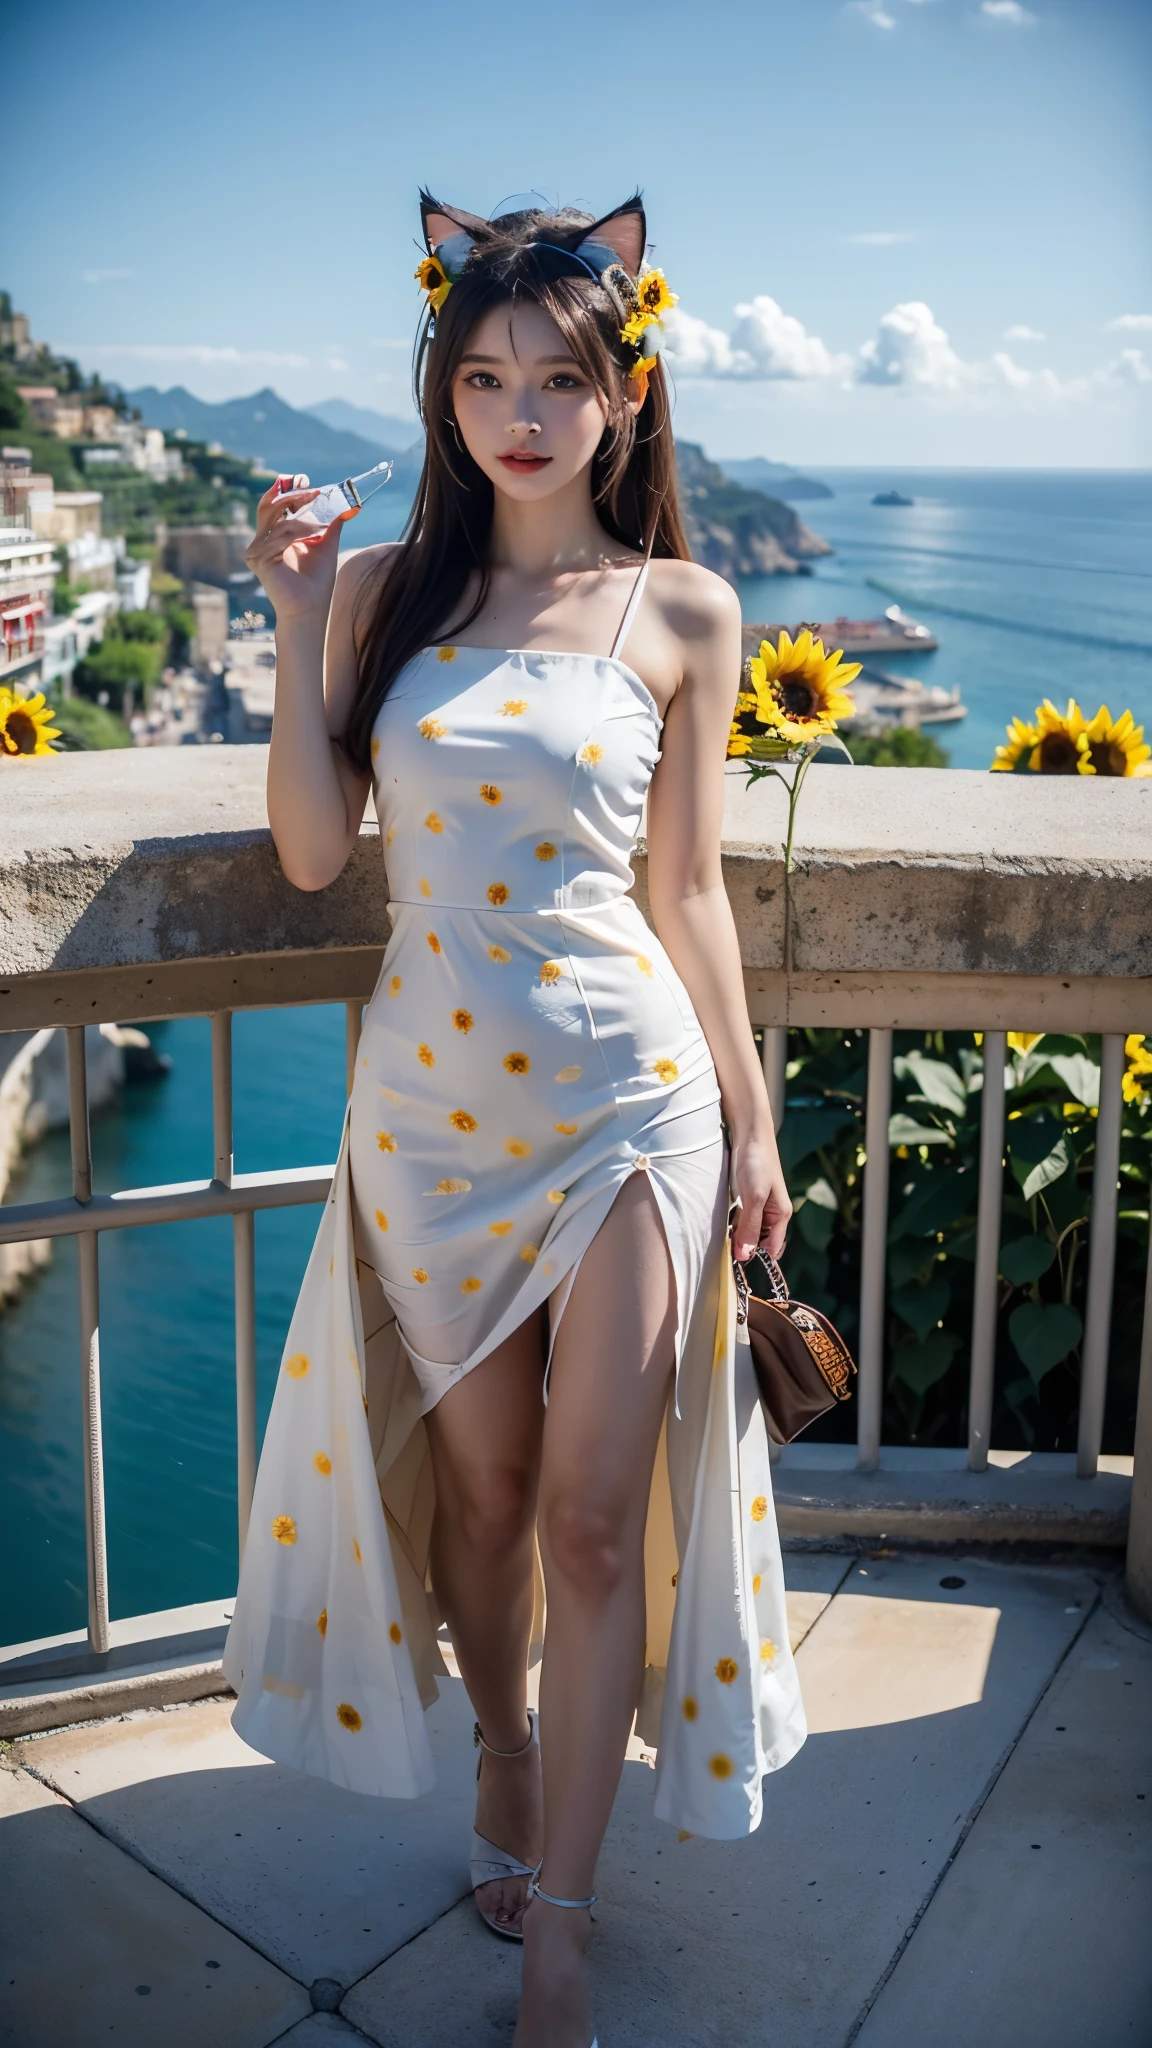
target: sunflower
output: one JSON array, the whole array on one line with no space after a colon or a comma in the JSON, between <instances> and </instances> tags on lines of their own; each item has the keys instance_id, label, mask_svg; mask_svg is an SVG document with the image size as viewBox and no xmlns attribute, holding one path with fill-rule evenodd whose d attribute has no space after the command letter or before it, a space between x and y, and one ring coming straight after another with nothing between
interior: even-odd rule
<instances>
[{"instance_id":1,"label":"sunflower","mask_svg":"<svg viewBox=\"0 0 1152 2048\"><path fill-rule=\"evenodd\" d=\"M20 696L6 686L0 685L0 755L9 756L42 755L54 751L50 743L60 737L60 731L51 725L52 713L42 692L29 697Z\"/></svg>"},{"instance_id":2,"label":"sunflower","mask_svg":"<svg viewBox=\"0 0 1152 2048\"><path fill-rule=\"evenodd\" d=\"M996 748L991 766L993 771L1012 772L1024 772L1029 766L1031 757L1040 737L1038 727L1014 717L1007 728L1007 741Z\"/></svg>"},{"instance_id":3,"label":"sunflower","mask_svg":"<svg viewBox=\"0 0 1152 2048\"><path fill-rule=\"evenodd\" d=\"M1149 1046L1145 1034L1128 1034L1125 1040L1125 1053L1129 1063L1122 1080L1123 1099L1129 1103L1140 1103L1147 1099L1147 1088L1152 1072L1152 1050Z\"/></svg>"},{"instance_id":4,"label":"sunflower","mask_svg":"<svg viewBox=\"0 0 1152 2048\"><path fill-rule=\"evenodd\" d=\"M839 718L851 716L856 707L844 688L860 673L861 663L850 663L842 669L843 650L826 653L822 640L813 641L810 630L805 626L794 643L786 630L781 629L775 649L769 641L761 642L760 653L747 664L756 700L755 721L796 744L834 731Z\"/></svg>"},{"instance_id":5,"label":"sunflower","mask_svg":"<svg viewBox=\"0 0 1152 2048\"><path fill-rule=\"evenodd\" d=\"M431 254L421 260L414 275L416 280L427 295L430 308L434 314L439 311L451 288L451 281L438 257Z\"/></svg>"},{"instance_id":6,"label":"sunflower","mask_svg":"<svg viewBox=\"0 0 1152 2048\"><path fill-rule=\"evenodd\" d=\"M1152 774L1152 747L1143 742L1143 727L1135 725L1130 711L1126 711L1114 722L1107 706L1101 706L1084 731L1088 747L1080 764L1080 773L1109 776L1148 777Z\"/></svg>"},{"instance_id":7,"label":"sunflower","mask_svg":"<svg viewBox=\"0 0 1152 2048\"><path fill-rule=\"evenodd\" d=\"M636 287L639 305L621 331L624 341L638 343L643 333L653 322L662 321L662 316L678 302L678 296L670 291L664 273L658 269L651 269L640 277Z\"/></svg>"}]
</instances>

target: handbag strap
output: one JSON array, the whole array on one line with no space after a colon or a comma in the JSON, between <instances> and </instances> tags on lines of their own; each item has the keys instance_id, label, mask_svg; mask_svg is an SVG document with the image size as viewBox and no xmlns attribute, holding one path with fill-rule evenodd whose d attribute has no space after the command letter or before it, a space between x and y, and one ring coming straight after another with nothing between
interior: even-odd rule
<instances>
[{"instance_id":1,"label":"handbag strap","mask_svg":"<svg viewBox=\"0 0 1152 2048\"><path fill-rule=\"evenodd\" d=\"M776 1260L762 1249L758 1249L747 1261L732 1260L737 1296L737 1323L744 1324L747 1320L748 1304L751 1291L748 1284L746 1268L758 1260L766 1273L768 1285L768 1299L781 1304L789 1302L790 1297L788 1287L782 1271Z\"/></svg>"}]
</instances>

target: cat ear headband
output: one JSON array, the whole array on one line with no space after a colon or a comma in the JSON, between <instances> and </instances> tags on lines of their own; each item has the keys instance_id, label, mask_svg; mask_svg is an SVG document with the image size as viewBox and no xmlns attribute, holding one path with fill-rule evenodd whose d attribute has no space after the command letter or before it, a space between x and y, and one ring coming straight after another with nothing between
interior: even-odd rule
<instances>
[{"instance_id":1,"label":"cat ear headband","mask_svg":"<svg viewBox=\"0 0 1152 2048\"><path fill-rule=\"evenodd\" d=\"M550 222L549 237L520 246L531 250L543 268L565 276L577 265L607 291L619 315L621 339L635 351L630 375L638 381L641 405L646 395L648 378L661 347L664 313L678 302L660 269L642 268L646 243L646 217L639 193L610 213L590 223L586 216L560 217ZM516 213L490 221L442 204L423 191L419 197L427 253L415 272L434 317L474 256L482 262L486 245L507 246L500 228L532 216Z\"/></svg>"}]
</instances>

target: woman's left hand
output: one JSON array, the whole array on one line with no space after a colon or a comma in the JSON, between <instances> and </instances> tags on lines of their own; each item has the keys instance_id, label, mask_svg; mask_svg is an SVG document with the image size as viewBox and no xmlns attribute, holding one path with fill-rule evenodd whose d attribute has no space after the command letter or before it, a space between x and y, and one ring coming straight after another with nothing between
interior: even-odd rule
<instances>
[{"instance_id":1,"label":"woman's left hand","mask_svg":"<svg viewBox=\"0 0 1152 2048\"><path fill-rule=\"evenodd\" d=\"M734 1256L743 1262L761 1248L777 1261L782 1254L792 1209L774 1136L770 1126L733 1142L732 1176L738 1208L731 1231Z\"/></svg>"}]
</instances>

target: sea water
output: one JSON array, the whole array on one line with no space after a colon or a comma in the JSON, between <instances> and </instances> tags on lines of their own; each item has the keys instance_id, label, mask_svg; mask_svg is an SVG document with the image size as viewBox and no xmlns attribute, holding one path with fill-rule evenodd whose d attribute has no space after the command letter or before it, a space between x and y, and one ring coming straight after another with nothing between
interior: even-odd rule
<instances>
[{"instance_id":1,"label":"sea water","mask_svg":"<svg viewBox=\"0 0 1152 2048\"><path fill-rule=\"evenodd\" d=\"M1147 474L886 471L818 471L836 494L796 508L838 551L816 563L813 577L750 580L740 591L745 618L787 624L821 617L874 615L896 600L939 635L938 653L878 658L878 665L961 688L969 717L936 731L958 766L985 767L1010 715L1027 715L1041 698L1075 695L1088 712L1103 701L1152 725L1152 478ZM231 1223L224 1220L108 1232L100 1239L104 1438L112 1615L121 1617L229 1594L237 1571ZM82 1628L86 1609L75 1244L58 1239L51 1264L0 1323L0 1643ZM343 1107L344 1015L340 1006L239 1014L235 1019L236 1170L331 1163L338 1148ZM210 1176L212 1167L209 1024L194 1018L148 1028L174 1064L168 1077L129 1087L119 1105L92 1119L96 1187L105 1190ZM265 1421L284 1337L319 1213L310 1206L256 1217L259 1420ZM8 1199L30 1201L70 1191L67 1135L59 1132L34 1149ZM347 546L396 537L407 508L384 490L348 528ZM874 492L894 487L915 501L909 509L872 506Z\"/></svg>"}]
</instances>

